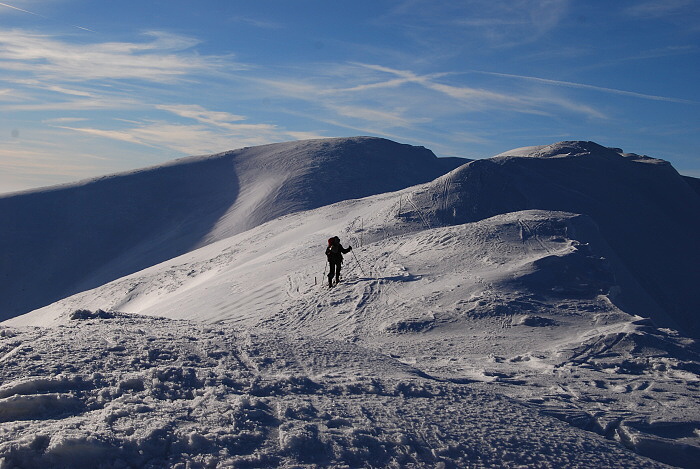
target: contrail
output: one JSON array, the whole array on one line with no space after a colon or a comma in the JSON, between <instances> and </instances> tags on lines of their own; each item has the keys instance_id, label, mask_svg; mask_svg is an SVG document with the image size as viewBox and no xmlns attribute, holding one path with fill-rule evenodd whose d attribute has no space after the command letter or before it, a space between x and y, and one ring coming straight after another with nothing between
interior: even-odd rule
<instances>
[{"instance_id":1,"label":"contrail","mask_svg":"<svg viewBox=\"0 0 700 469\"><path fill-rule=\"evenodd\" d=\"M46 19L51 19L41 14L40 14L27 10L11 5L4 3L0 2L0 6L2 6L16 10L36 16ZM74 27L83 30L91 32L96 32L92 30L91 29L75 25L71 25Z\"/></svg>"},{"instance_id":2,"label":"contrail","mask_svg":"<svg viewBox=\"0 0 700 469\"><path fill-rule=\"evenodd\" d=\"M96 33L94 32L97 32L93 30L85 27L74 25L73 26L73 27L90 32Z\"/></svg>"},{"instance_id":3,"label":"contrail","mask_svg":"<svg viewBox=\"0 0 700 469\"><path fill-rule=\"evenodd\" d=\"M527 76L493 72L489 72L477 70L472 70L472 72L488 75L519 79L531 81L553 85L592 90L633 97L644 99L669 102L685 104L699 104L697 101L668 97L652 95L616 89L585 84L563 81Z\"/></svg>"},{"instance_id":4,"label":"contrail","mask_svg":"<svg viewBox=\"0 0 700 469\"><path fill-rule=\"evenodd\" d=\"M42 15L26 10L4 3L1 3L0 1L0 6L4 6L13 9L30 14L44 18L48 18Z\"/></svg>"}]
</instances>

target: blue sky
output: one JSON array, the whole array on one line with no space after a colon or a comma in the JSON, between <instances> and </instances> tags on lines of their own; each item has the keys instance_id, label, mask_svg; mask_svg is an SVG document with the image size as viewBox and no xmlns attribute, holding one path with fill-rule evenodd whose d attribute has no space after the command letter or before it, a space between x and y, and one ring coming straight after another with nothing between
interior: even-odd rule
<instances>
[{"instance_id":1,"label":"blue sky","mask_svg":"<svg viewBox=\"0 0 700 469\"><path fill-rule=\"evenodd\" d=\"M186 155L207 154L260 144L316 137L372 135L431 148L438 156L488 157L512 148L574 139L587 140L669 160L681 173L700 177L700 2L696 0L612 1L523 0L501 1L380 0L344 2L322 1L117 0L110 2L79 0L9 0L0 3L0 193L43 186L156 164Z\"/></svg>"}]
</instances>

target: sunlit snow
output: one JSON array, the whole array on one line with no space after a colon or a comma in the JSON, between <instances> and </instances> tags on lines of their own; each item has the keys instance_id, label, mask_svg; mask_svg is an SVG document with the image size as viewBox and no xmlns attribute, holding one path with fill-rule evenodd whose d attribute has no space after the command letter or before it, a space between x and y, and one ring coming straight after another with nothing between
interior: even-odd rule
<instances>
[{"instance_id":1,"label":"sunlit snow","mask_svg":"<svg viewBox=\"0 0 700 469\"><path fill-rule=\"evenodd\" d=\"M84 272L48 267L70 277L72 289L85 273L104 273L107 265L135 266L154 252L169 253L167 259L3 322L0 330L0 467L559 467L694 467L700 455L698 308L700 195L667 163L582 141L513 150L488 160L439 163L424 158L420 171L406 174L406 149L372 139L333 139L321 152L321 140L241 150L231 163L239 176L233 198L222 177L209 194L177 212L179 220L198 220L191 213L208 213L191 246L167 244L185 233L166 213L139 235L138 248L122 250ZM335 234L354 249L345 256L342 281L330 290L325 280L325 242ZM146 195L170 173L154 168L143 183L130 183L129 209L141 214L145 203L156 213L161 202ZM216 174L207 164L167 165L202 183ZM24 207L35 197L50 199L54 189L0 199L0 207ZM105 243L130 236L126 231L96 231ZM71 237L66 224L57 223L63 240ZM121 175L122 183L144 175Z\"/></svg>"}]
</instances>

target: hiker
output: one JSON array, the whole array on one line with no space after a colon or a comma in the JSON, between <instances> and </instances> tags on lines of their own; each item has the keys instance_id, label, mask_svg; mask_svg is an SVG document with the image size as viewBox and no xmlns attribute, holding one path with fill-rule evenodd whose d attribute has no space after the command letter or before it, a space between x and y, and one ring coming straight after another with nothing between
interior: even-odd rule
<instances>
[{"instance_id":1,"label":"hiker","mask_svg":"<svg viewBox=\"0 0 700 469\"><path fill-rule=\"evenodd\" d=\"M326 250L326 253L330 268L330 272L328 275L329 288L333 288L333 277L335 276L336 285L340 280L341 265L343 261L343 256L341 255L353 250L350 245L346 250L340 243L340 238L336 236L328 239L328 246Z\"/></svg>"}]
</instances>

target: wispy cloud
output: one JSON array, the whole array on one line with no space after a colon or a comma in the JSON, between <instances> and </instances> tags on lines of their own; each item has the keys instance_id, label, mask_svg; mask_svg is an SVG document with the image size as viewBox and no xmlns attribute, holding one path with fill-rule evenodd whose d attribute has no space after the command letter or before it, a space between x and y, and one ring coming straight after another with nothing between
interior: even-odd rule
<instances>
[{"instance_id":1,"label":"wispy cloud","mask_svg":"<svg viewBox=\"0 0 700 469\"><path fill-rule=\"evenodd\" d=\"M32 15L42 18L49 19L48 17L35 12L20 8L16 6L5 3L0 3L0 7L3 7ZM76 25L70 25L73 27L82 30L95 33L95 31L91 29L82 26Z\"/></svg>"},{"instance_id":2,"label":"wispy cloud","mask_svg":"<svg viewBox=\"0 0 700 469\"><path fill-rule=\"evenodd\" d=\"M626 13L637 17L652 18L657 18L666 17L670 15L676 15L685 11L689 8L697 7L697 2L694 0L652 0L650 1L636 2L636 4L625 9Z\"/></svg>"},{"instance_id":3,"label":"wispy cloud","mask_svg":"<svg viewBox=\"0 0 700 469\"><path fill-rule=\"evenodd\" d=\"M99 97L94 93L87 91L66 88L58 85L51 85L47 87L47 89L54 92L73 96L77 96L90 98L94 98Z\"/></svg>"},{"instance_id":4,"label":"wispy cloud","mask_svg":"<svg viewBox=\"0 0 700 469\"><path fill-rule=\"evenodd\" d=\"M235 148L265 144L275 140L270 133L275 130L274 126L241 126L236 134L221 132L203 125L191 125L175 124L168 122L145 122L136 126L119 130L104 129L85 127L60 126L60 128L98 137L106 138L143 146L162 149L168 149L184 155L213 153Z\"/></svg>"},{"instance_id":5,"label":"wispy cloud","mask_svg":"<svg viewBox=\"0 0 700 469\"><path fill-rule=\"evenodd\" d=\"M429 0L405 0L393 8L390 13L378 19L375 23L399 28L420 44L442 43L445 34L457 35L459 40L454 43L469 47L477 43L481 47L498 48L515 46L535 41L558 26L569 10L570 0L522 0L507 2L496 2L489 0L471 0L456 2L437 2Z\"/></svg>"},{"instance_id":6,"label":"wispy cloud","mask_svg":"<svg viewBox=\"0 0 700 469\"><path fill-rule=\"evenodd\" d=\"M0 193L4 193L21 190L31 187L43 186L60 183L65 181L81 179L109 171L109 164L104 157L84 152L73 148L68 152L58 144L33 140L28 144L24 144L19 140L11 144L4 144L0 149Z\"/></svg>"},{"instance_id":7,"label":"wispy cloud","mask_svg":"<svg viewBox=\"0 0 700 469\"><path fill-rule=\"evenodd\" d=\"M381 72L400 76L404 81L418 84L426 89L451 99L451 106L459 105L471 111L504 110L528 114L547 114L554 111L547 111L548 107L562 108L596 118L606 118L603 114L586 105L575 103L562 97L555 98L547 97L537 94L509 94L476 87L457 86L439 82L435 79L448 74L440 74L424 76L420 76L409 71L397 70L379 65L357 64Z\"/></svg>"},{"instance_id":8,"label":"wispy cloud","mask_svg":"<svg viewBox=\"0 0 700 469\"><path fill-rule=\"evenodd\" d=\"M244 16L234 16L229 20L233 22L246 24L257 28L266 29L281 29L284 27L279 23L267 20L262 20L250 17Z\"/></svg>"},{"instance_id":9,"label":"wispy cloud","mask_svg":"<svg viewBox=\"0 0 700 469\"><path fill-rule=\"evenodd\" d=\"M623 14L634 20L646 20L658 23L666 23L660 27L668 28L672 28L674 35L683 34L697 35L700 31L700 3L696 0L651 0L633 3L635 4L623 10Z\"/></svg>"},{"instance_id":10,"label":"wispy cloud","mask_svg":"<svg viewBox=\"0 0 700 469\"><path fill-rule=\"evenodd\" d=\"M58 118L46 119L42 122L49 125L54 125L58 126L67 124L71 123L82 122L88 120L87 118L77 117L62 117Z\"/></svg>"},{"instance_id":11,"label":"wispy cloud","mask_svg":"<svg viewBox=\"0 0 700 469\"><path fill-rule=\"evenodd\" d=\"M540 78L536 77L518 75L483 71L472 71L475 73L523 80L551 85L590 90L607 93L649 100L670 102L682 104L700 104L699 102L677 98L652 95L629 91L622 90L611 88L579 83Z\"/></svg>"},{"instance_id":12,"label":"wispy cloud","mask_svg":"<svg viewBox=\"0 0 700 469\"><path fill-rule=\"evenodd\" d=\"M232 122L236 122L246 120L245 116L236 115L226 112L208 110L199 105L188 105L181 104L177 105L158 105L156 108L170 112L179 116L195 120L204 123L222 127L230 126Z\"/></svg>"},{"instance_id":13,"label":"wispy cloud","mask_svg":"<svg viewBox=\"0 0 700 469\"><path fill-rule=\"evenodd\" d=\"M195 40L181 36L160 32L149 32L143 36L147 39L142 42L112 42L85 44L70 43L45 35L19 30L0 30L0 69L10 73L23 73L42 79L60 80L66 82L78 82L104 79L115 80L124 79L141 80L160 83L171 83L187 79L189 75L206 71L210 73L225 67L232 68L236 67L245 68L232 61L230 57L204 56L188 51L199 43Z\"/></svg>"},{"instance_id":14,"label":"wispy cloud","mask_svg":"<svg viewBox=\"0 0 700 469\"><path fill-rule=\"evenodd\" d=\"M386 127L408 127L414 125L419 122L426 122L430 120L429 118L406 117L407 112L393 112L386 110L354 105L338 105L333 107L334 111L340 116L358 119L370 123L379 124Z\"/></svg>"}]
</instances>

